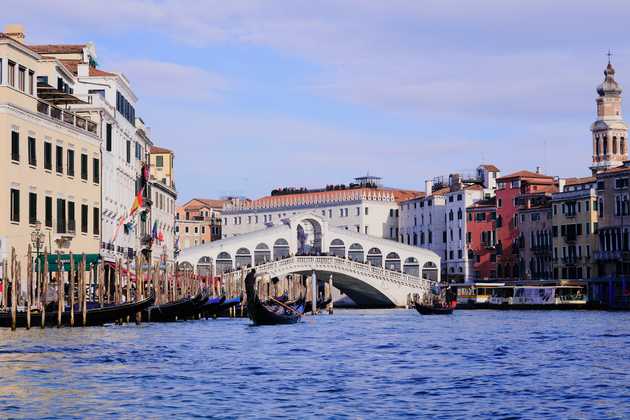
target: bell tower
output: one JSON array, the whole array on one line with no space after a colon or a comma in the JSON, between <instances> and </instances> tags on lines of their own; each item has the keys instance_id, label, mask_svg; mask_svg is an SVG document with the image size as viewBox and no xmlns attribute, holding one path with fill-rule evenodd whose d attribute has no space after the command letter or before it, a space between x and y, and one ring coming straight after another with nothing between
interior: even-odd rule
<instances>
[{"instance_id":1,"label":"bell tower","mask_svg":"<svg viewBox=\"0 0 630 420\"><path fill-rule=\"evenodd\" d=\"M593 157L591 169L594 174L605 169L622 165L624 161L628 159L627 126L623 120L621 107L622 101L621 95L622 87L615 79L615 71L610 61L611 54L609 54L608 64L604 72L605 79L597 88L597 119L591 126L593 146Z\"/></svg>"}]
</instances>

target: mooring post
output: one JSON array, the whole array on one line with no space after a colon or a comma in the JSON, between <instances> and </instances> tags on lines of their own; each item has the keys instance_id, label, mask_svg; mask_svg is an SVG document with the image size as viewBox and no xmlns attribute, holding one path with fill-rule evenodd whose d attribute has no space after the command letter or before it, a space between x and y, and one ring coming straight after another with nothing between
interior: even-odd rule
<instances>
[{"instance_id":1,"label":"mooring post","mask_svg":"<svg viewBox=\"0 0 630 420\"><path fill-rule=\"evenodd\" d=\"M41 329L45 329L46 317L46 308L47 302L49 274L48 271L48 251L46 247L44 250L44 257L42 283L42 289L40 294L41 312Z\"/></svg>"},{"instance_id":2,"label":"mooring post","mask_svg":"<svg viewBox=\"0 0 630 420\"><path fill-rule=\"evenodd\" d=\"M62 314L65 308L64 292L64 288L63 271L62 262L59 250L57 252L57 294L58 294L57 298L58 302L57 307L57 328L61 328L62 320Z\"/></svg>"},{"instance_id":3,"label":"mooring post","mask_svg":"<svg viewBox=\"0 0 630 420\"><path fill-rule=\"evenodd\" d=\"M331 274L328 281L328 288L329 294L327 297L330 301L329 300L327 311L328 309L328 314L332 315L333 313L333 275Z\"/></svg>"},{"instance_id":4,"label":"mooring post","mask_svg":"<svg viewBox=\"0 0 630 420\"><path fill-rule=\"evenodd\" d=\"M17 295L16 291L17 283L17 273L16 262L15 249L16 248L12 247L11 258L11 318L11 330L14 331L16 330L17 302Z\"/></svg>"},{"instance_id":5,"label":"mooring post","mask_svg":"<svg viewBox=\"0 0 630 420\"><path fill-rule=\"evenodd\" d=\"M312 283L311 290L312 288L312 314L315 315L317 314L317 296L318 292L317 281L317 276L315 270L313 270L311 279Z\"/></svg>"}]
</instances>

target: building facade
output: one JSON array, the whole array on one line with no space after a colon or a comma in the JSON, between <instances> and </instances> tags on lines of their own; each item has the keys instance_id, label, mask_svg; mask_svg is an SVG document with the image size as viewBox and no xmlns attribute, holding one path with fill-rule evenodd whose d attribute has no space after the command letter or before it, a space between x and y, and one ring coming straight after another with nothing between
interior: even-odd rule
<instances>
[{"instance_id":1,"label":"building facade","mask_svg":"<svg viewBox=\"0 0 630 420\"><path fill-rule=\"evenodd\" d=\"M534 193L520 196L517 200L519 207L517 213L517 219L519 234L518 242L520 278L524 280L549 280L553 278L552 239L552 214L551 193Z\"/></svg>"},{"instance_id":2,"label":"building facade","mask_svg":"<svg viewBox=\"0 0 630 420\"><path fill-rule=\"evenodd\" d=\"M552 197L553 215L553 278L560 280L568 279L573 280L589 280L597 276L596 264L594 264L594 255L597 249L598 238L597 233L598 229L597 194L595 189L596 177L566 179L561 184L561 191L554 193Z\"/></svg>"},{"instance_id":3,"label":"building facade","mask_svg":"<svg viewBox=\"0 0 630 420\"><path fill-rule=\"evenodd\" d=\"M152 145L150 149L150 182L153 202L151 214L152 218L151 236L153 240L153 262L173 263L175 258L175 243L176 239L175 226L177 193L175 188L174 173L174 153L170 150Z\"/></svg>"},{"instance_id":4,"label":"building facade","mask_svg":"<svg viewBox=\"0 0 630 420\"><path fill-rule=\"evenodd\" d=\"M537 172L520 171L498 178L496 194L497 216L496 224L497 250L497 277L501 279L518 280L523 276L522 267L524 263L521 258L519 245L521 233L519 226L518 212L525 199L532 200L532 196L549 194L555 192L556 184L553 177L544 175Z\"/></svg>"},{"instance_id":5,"label":"building facade","mask_svg":"<svg viewBox=\"0 0 630 420\"><path fill-rule=\"evenodd\" d=\"M90 43L84 44L58 44L36 45L29 46L46 58L57 60L76 78L77 82L74 87L74 94L82 100L70 105L71 109L83 117L96 122L99 127L99 135L102 140L102 168L103 176L108 182L103 183L102 194L102 240L100 246L100 253L104 260L113 265L120 258L134 258L140 252L149 257L151 251L150 233L151 229L151 192L145 172L148 167L149 148L151 148L150 131L136 115L135 107L138 99L125 76L121 73L104 71L96 67L96 48ZM138 195L141 195L142 207L132 214L132 207Z\"/></svg>"},{"instance_id":6,"label":"building facade","mask_svg":"<svg viewBox=\"0 0 630 420\"><path fill-rule=\"evenodd\" d=\"M326 218L331 226L369 235L394 240L398 239L399 202L418 196L419 192L385 187L380 186L380 178L367 176L356 178L354 183L348 185L328 186L322 189L313 190L292 188L274 190L271 195L255 200L232 200L224 205L222 230L224 238L250 232L283 223L283 219L299 213L313 212Z\"/></svg>"},{"instance_id":7,"label":"building facade","mask_svg":"<svg viewBox=\"0 0 630 420\"><path fill-rule=\"evenodd\" d=\"M467 224L466 209L477 201L494 196L496 185L496 180L500 172L494 165L480 165L474 174L467 175L461 174L451 174L447 181L440 178L425 182L426 195L401 202L399 227L400 233L400 241L409 245L425 247L432 250L442 257L442 278L447 281L454 282L463 281L471 276L466 240Z\"/></svg>"},{"instance_id":8,"label":"building facade","mask_svg":"<svg viewBox=\"0 0 630 420\"><path fill-rule=\"evenodd\" d=\"M177 208L176 215L176 223L175 227L177 239L177 249L182 250L193 247L203 245L222 238L222 209L226 200L201 199L196 198Z\"/></svg>"},{"instance_id":9,"label":"building facade","mask_svg":"<svg viewBox=\"0 0 630 420\"><path fill-rule=\"evenodd\" d=\"M78 81L59 60L42 56L22 42L23 35L16 40L0 33L0 140L0 154L5 163L0 166L0 180L6 205L0 206L0 258L7 258L13 246L19 257L25 257L32 232L40 225L43 240L41 252L45 246L49 252L98 254L101 234L101 161L99 127L95 122L80 117L63 107L79 100L73 93Z\"/></svg>"},{"instance_id":10,"label":"building facade","mask_svg":"<svg viewBox=\"0 0 630 420\"><path fill-rule=\"evenodd\" d=\"M466 237L469 272L466 282L475 282L496 279L497 275L496 222L496 196L491 198L478 201L466 209L467 228Z\"/></svg>"}]
</instances>

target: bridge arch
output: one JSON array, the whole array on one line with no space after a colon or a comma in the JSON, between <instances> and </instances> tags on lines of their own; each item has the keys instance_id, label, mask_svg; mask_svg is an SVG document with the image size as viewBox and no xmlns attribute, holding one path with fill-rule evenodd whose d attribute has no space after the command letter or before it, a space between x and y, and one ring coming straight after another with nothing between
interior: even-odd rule
<instances>
[{"instance_id":1,"label":"bridge arch","mask_svg":"<svg viewBox=\"0 0 630 420\"><path fill-rule=\"evenodd\" d=\"M296 226L296 231L298 246L297 253L301 255L320 255L322 252L322 243L323 231L321 223L317 219L310 217L305 217L298 222Z\"/></svg>"},{"instance_id":2,"label":"bridge arch","mask_svg":"<svg viewBox=\"0 0 630 420\"><path fill-rule=\"evenodd\" d=\"M401 272L401 259L399 255L395 252L391 252L387 254L385 261L385 268L389 269L389 270Z\"/></svg>"},{"instance_id":3,"label":"bridge arch","mask_svg":"<svg viewBox=\"0 0 630 420\"><path fill-rule=\"evenodd\" d=\"M354 243L349 247L348 252L348 259L352 260L353 261L362 262L365 260L364 257L364 250L362 245L358 243Z\"/></svg>"},{"instance_id":4,"label":"bridge arch","mask_svg":"<svg viewBox=\"0 0 630 420\"><path fill-rule=\"evenodd\" d=\"M380 249L376 247L373 247L368 250L367 256L367 260L372 266L381 267L383 266L383 258L382 253Z\"/></svg>"},{"instance_id":5,"label":"bridge arch","mask_svg":"<svg viewBox=\"0 0 630 420\"><path fill-rule=\"evenodd\" d=\"M264 264L271 261L271 251L269 247L266 243L260 243L255 247L254 252L254 265Z\"/></svg>"},{"instance_id":6,"label":"bridge arch","mask_svg":"<svg viewBox=\"0 0 630 420\"><path fill-rule=\"evenodd\" d=\"M330 255L344 258L346 257L346 250L344 241L343 240L337 238L332 240L330 245L329 248L329 253Z\"/></svg>"},{"instance_id":7,"label":"bridge arch","mask_svg":"<svg viewBox=\"0 0 630 420\"><path fill-rule=\"evenodd\" d=\"M232 259L231 255L227 252L223 251L223 252L219 253L216 260L216 273L220 274L231 271L233 270L233 266Z\"/></svg>"}]
</instances>

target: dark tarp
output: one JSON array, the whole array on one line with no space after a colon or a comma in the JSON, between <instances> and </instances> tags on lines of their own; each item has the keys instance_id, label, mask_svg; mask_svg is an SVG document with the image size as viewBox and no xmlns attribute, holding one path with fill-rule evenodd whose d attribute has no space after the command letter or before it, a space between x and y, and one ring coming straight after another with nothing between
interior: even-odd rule
<instances>
[{"instance_id":1,"label":"dark tarp","mask_svg":"<svg viewBox=\"0 0 630 420\"><path fill-rule=\"evenodd\" d=\"M58 255L48 255L48 272L57 272L57 267ZM87 270L91 264L99 264L100 260L100 254L85 254ZM59 257L62 263L62 271L70 271L70 254L60 254ZM75 266L75 270L77 270L79 265L82 261L84 255L78 254L73 254L73 257ZM40 255L38 258L36 271L43 272L44 266L44 256Z\"/></svg>"}]
</instances>

